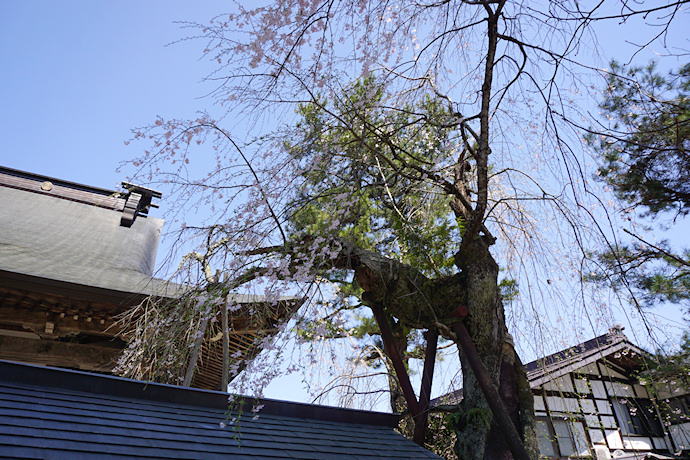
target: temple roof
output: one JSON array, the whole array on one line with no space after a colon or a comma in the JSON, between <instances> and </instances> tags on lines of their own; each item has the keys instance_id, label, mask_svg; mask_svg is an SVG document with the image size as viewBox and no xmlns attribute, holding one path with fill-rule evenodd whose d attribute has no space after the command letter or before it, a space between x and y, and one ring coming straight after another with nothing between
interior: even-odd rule
<instances>
[{"instance_id":1,"label":"temple roof","mask_svg":"<svg viewBox=\"0 0 690 460\"><path fill-rule=\"evenodd\" d=\"M127 295L145 295L156 294L172 296L179 287L152 277L163 220L145 215L146 207L142 207L129 227L123 224L128 200L134 193L127 191L123 192L111 191L0 167L0 270L3 279L14 287L28 283L32 288L58 294L63 291L72 299L80 290L82 297L92 294L101 300L119 304Z\"/></svg>"},{"instance_id":2,"label":"temple roof","mask_svg":"<svg viewBox=\"0 0 690 460\"><path fill-rule=\"evenodd\" d=\"M123 181L121 191L108 190L0 166L0 358L102 372L111 372L129 337L121 334L119 316L150 296L164 302L177 302L190 287L155 278L153 274L163 220L148 215L149 208L158 206L151 201L162 197L160 192ZM261 295L231 294L227 299L242 306L233 312L229 341L230 354L240 353L239 360L249 360L261 351L260 340L275 334L278 323L292 314L302 303L294 297L280 297L269 302ZM222 342L210 326L206 331L197 370L191 384L196 387L220 389L222 382ZM259 306L264 315L254 314Z\"/></svg>"}]
</instances>

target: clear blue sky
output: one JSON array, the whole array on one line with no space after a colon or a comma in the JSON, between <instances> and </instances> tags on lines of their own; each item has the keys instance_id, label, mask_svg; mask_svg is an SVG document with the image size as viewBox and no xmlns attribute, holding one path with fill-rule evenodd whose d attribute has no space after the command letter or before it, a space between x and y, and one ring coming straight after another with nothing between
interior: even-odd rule
<instances>
[{"instance_id":1,"label":"clear blue sky","mask_svg":"<svg viewBox=\"0 0 690 460\"><path fill-rule=\"evenodd\" d=\"M200 98L208 88L199 82L212 70L200 59L204 45L203 41L186 41L170 44L190 35L175 21L204 22L231 9L232 3L219 1L145 0L92 1L82 0L39 1L1 0L0 8L0 165L103 188L115 189L126 176L115 172L120 161L135 157L142 145L123 143L131 137L130 129L151 123L157 117L188 117L212 104L209 99ZM270 398L310 402L300 374L296 373L273 382L263 393ZM160 210L152 210L152 215L161 216L165 206L164 200ZM159 250L158 261L164 257Z\"/></svg>"},{"instance_id":2,"label":"clear blue sky","mask_svg":"<svg viewBox=\"0 0 690 460\"><path fill-rule=\"evenodd\" d=\"M119 162L136 156L140 145L124 146L132 128L150 123L159 115L164 117L189 116L209 105L209 99L199 99L206 88L198 82L210 71L199 59L204 45L198 40L167 45L190 35L174 21L192 21L205 22L224 11L229 2L213 1L200 2L148 0L88 1L84 0L36 1L2 0L0 7L0 165L103 188L115 189L125 177L115 172ZM308 399L297 374L271 386L266 393L267 397L304 401ZM162 209L151 212L160 217Z\"/></svg>"},{"instance_id":3,"label":"clear blue sky","mask_svg":"<svg viewBox=\"0 0 690 460\"><path fill-rule=\"evenodd\" d=\"M209 99L198 99L208 88L198 83L210 70L207 63L199 61L204 44L199 40L166 45L189 35L174 21L194 21L203 22L232 8L232 3L219 1L146 0L91 1L83 0L38 1L34 0L2 0L0 7L0 163L6 166L107 188L116 186L124 178L114 172L119 161L136 156L138 145L126 147L123 142L130 137L130 129L149 123L158 115L165 117L188 116L210 104ZM614 56L627 55L620 31L634 30L634 24L603 29L602 47L611 49L603 54ZM653 58L654 52L645 55Z\"/></svg>"},{"instance_id":4,"label":"clear blue sky","mask_svg":"<svg viewBox=\"0 0 690 460\"><path fill-rule=\"evenodd\" d=\"M197 61L202 49L200 41L166 45L187 35L174 21L206 21L223 10L225 2L142 1L23 1L3 0L0 4L0 162L6 166L106 188L114 188L124 177L115 173L119 161L135 156L138 146L125 147L131 129L151 122L157 116L185 116L203 108L208 101L196 99L205 89L198 83L207 72L203 63Z\"/></svg>"},{"instance_id":5,"label":"clear blue sky","mask_svg":"<svg viewBox=\"0 0 690 460\"><path fill-rule=\"evenodd\" d=\"M190 35L174 21L205 21L232 8L232 3L217 1L145 0L92 1L82 0L39 1L1 0L0 8L0 165L105 188L115 188L125 177L115 171L120 161L137 156L139 145L124 146L132 128L150 123L159 115L166 117L188 117L210 105L211 100L198 98L209 89L198 82L213 69L199 59L205 43L198 41L187 41L165 46ZM602 28L600 45L603 55L623 58L632 50L621 37L634 37L636 24ZM688 48L687 33L681 33L684 17L677 26L673 43ZM301 396L285 396L285 385L269 396L301 399ZM639 62L655 57L655 50L646 50ZM300 385L298 376L288 385Z\"/></svg>"}]
</instances>

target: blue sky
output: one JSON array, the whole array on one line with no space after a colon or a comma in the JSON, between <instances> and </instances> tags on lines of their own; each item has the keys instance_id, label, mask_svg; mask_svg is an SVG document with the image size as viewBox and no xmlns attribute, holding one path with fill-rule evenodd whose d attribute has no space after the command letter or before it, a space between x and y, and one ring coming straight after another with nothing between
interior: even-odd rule
<instances>
[{"instance_id":1,"label":"blue sky","mask_svg":"<svg viewBox=\"0 0 690 460\"><path fill-rule=\"evenodd\" d=\"M196 2L151 0L89 1L84 0L36 1L3 0L0 4L0 161L5 166L107 188L115 187L124 177L114 171L121 160L134 157L139 146L124 146L132 128L150 123L158 114L164 117L187 116L210 105L210 100L200 98L208 88L198 82L211 70L207 63L199 60L203 46L202 41L185 41L166 46L189 35L175 21L205 21L232 8L230 2L212 1ZM623 26L602 29L601 47L604 55L617 56L627 55L630 48L621 38L621 32L634 31L635 23ZM654 49L643 54L654 58Z\"/></svg>"},{"instance_id":2,"label":"blue sky","mask_svg":"<svg viewBox=\"0 0 690 460\"><path fill-rule=\"evenodd\" d=\"M200 58L204 47L201 41L178 41L190 34L175 21L204 22L225 11L229 2L195 2L148 0L144 2L131 0L105 1L36 1L2 0L0 7L0 165L107 189L115 189L126 176L115 171L121 161L135 157L143 146L137 144L125 145L133 128L151 123L157 117L187 117L211 105L210 99L200 98L208 88L199 82L212 70ZM273 382L263 394L269 398L311 402L299 372ZM152 210L151 215L162 217L166 203L162 201L160 210ZM157 255L160 262L164 257L165 243Z\"/></svg>"},{"instance_id":3,"label":"blue sky","mask_svg":"<svg viewBox=\"0 0 690 460\"><path fill-rule=\"evenodd\" d=\"M232 8L232 3L217 1L194 2L151 0L88 1L84 0L36 1L2 0L0 7L0 165L104 188L115 188L126 176L115 171L121 161L136 156L141 146L134 144L126 146L124 142L131 137L130 129L152 122L157 117L187 117L209 106L212 101L200 97L209 89L199 82L212 70L208 63L199 60L205 43L198 41L184 41L170 44L190 35L174 21L204 22ZM604 56L623 57L632 49L624 40L625 36L634 37L637 23L602 28L598 47ZM297 394L285 395L285 387L300 385L298 376L285 382L266 394L272 397L306 398ZM687 33L679 32L684 25L681 19L670 42L688 48ZM638 57L639 63L655 57L658 50L648 49ZM153 215L160 216L162 210L153 210Z\"/></svg>"},{"instance_id":4,"label":"blue sky","mask_svg":"<svg viewBox=\"0 0 690 460\"><path fill-rule=\"evenodd\" d=\"M203 63L198 62L202 47L199 42L186 42L165 46L187 35L174 21L205 21L223 10L220 2L140 1L94 2L68 1L0 1L0 143L0 162L6 166L106 188L114 188L124 177L114 171L121 160L135 156L138 146L125 147L124 143L130 136L130 129L150 122L157 116L184 116L201 109L208 102L197 98L204 90L198 83L206 73Z\"/></svg>"},{"instance_id":5,"label":"blue sky","mask_svg":"<svg viewBox=\"0 0 690 460\"><path fill-rule=\"evenodd\" d=\"M115 172L120 161L136 156L140 145L125 145L132 128L150 123L159 115L165 117L188 116L210 105L210 100L198 98L204 94L204 86L198 83L210 70L200 59L203 43L186 41L165 46L189 35L175 21L206 21L223 11L228 2L138 1L21 1L3 0L0 6L0 165L103 188L115 189L126 176ZM309 396L302 389L301 377L296 374L273 384L264 394L271 398L307 401ZM161 217L161 210L152 210L152 215Z\"/></svg>"}]
</instances>

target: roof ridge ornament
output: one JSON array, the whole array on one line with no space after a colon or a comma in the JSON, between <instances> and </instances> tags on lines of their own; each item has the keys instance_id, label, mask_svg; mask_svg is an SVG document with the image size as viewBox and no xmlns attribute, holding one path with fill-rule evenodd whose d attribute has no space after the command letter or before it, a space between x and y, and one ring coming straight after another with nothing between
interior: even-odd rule
<instances>
[{"instance_id":1,"label":"roof ridge ornament","mask_svg":"<svg viewBox=\"0 0 690 460\"><path fill-rule=\"evenodd\" d=\"M126 196L126 201L123 210L123 214L119 225L130 228L138 215L147 215L151 207L158 208L158 205L151 202L153 198L161 199L162 193L158 191L123 181L121 186L129 192Z\"/></svg>"},{"instance_id":2,"label":"roof ridge ornament","mask_svg":"<svg viewBox=\"0 0 690 460\"><path fill-rule=\"evenodd\" d=\"M627 340L627 336L625 335L623 331L624 331L625 327L620 324L616 324L610 328L607 335L612 338L624 339Z\"/></svg>"}]
</instances>

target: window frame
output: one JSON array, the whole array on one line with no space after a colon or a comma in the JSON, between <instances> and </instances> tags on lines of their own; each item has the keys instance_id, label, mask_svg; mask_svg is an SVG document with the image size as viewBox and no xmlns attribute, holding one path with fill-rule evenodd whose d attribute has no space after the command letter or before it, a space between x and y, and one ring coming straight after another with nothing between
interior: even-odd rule
<instances>
[{"instance_id":1,"label":"window frame","mask_svg":"<svg viewBox=\"0 0 690 460\"><path fill-rule=\"evenodd\" d=\"M628 436L660 437L664 437L664 430L653 402L651 400L643 398L618 398L612 398L611 401L618 424L622 434Z\"/></svg>"},{"instance_id":2,"label":"window frame","mask_svg":"<svg viewBox=\"0 0 690 460\"><path fill-rule=\"evenodd\" d=\"M587 436L584 422L580 420L575 420L566 416L546 416L536 417L537 429L537 434L540 456L548 458L585 458L591 455L591 444ZM576 436L574 424L579 424L581 433L586 437L581 440L585 445L580 445ZM544 442L548 442L551 448L549 453L543 453L541 448ZM581 447L588 451L584 453L578 452ZM539 430L539 424L543 424L545 430ZM559 434L556 426L562 427ZM569 450L571 453L563 453Z\"/></svg>"}]
</instances>

